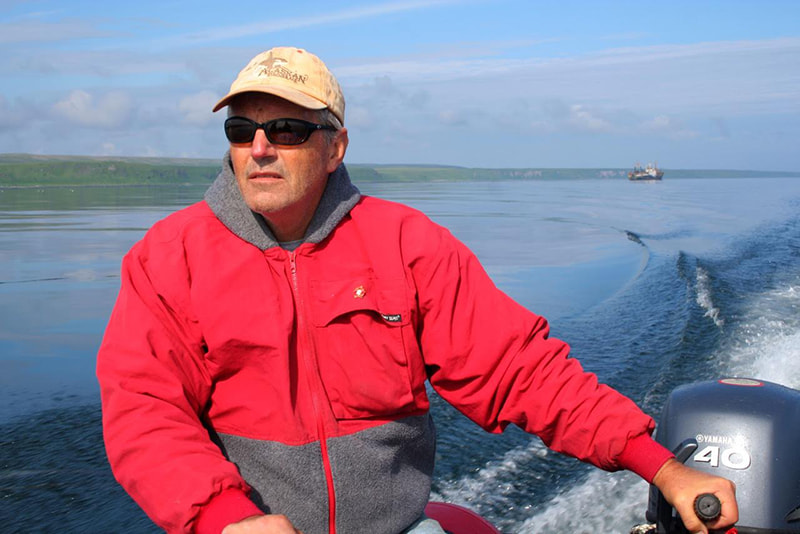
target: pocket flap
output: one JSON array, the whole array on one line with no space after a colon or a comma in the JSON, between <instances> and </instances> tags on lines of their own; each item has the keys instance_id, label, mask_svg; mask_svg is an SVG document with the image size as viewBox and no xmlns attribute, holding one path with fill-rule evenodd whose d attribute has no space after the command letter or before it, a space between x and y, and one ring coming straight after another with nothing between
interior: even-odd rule
<instances>
[{"instance_id":1,"label":"pocket flap","mask_svg":"<svg viewBox=\"0 0 800 534\"><path fill-rule=\"evenodd\" d=\"M355 312L365 312L374 314L375 318L390 326L408 325L409 317L404 288L404 279L376 280L372 275L339 280L313 280L310 285L312 296L311 309L314 326L326 326L339 318Z\"/></svg>"}]
</instances>

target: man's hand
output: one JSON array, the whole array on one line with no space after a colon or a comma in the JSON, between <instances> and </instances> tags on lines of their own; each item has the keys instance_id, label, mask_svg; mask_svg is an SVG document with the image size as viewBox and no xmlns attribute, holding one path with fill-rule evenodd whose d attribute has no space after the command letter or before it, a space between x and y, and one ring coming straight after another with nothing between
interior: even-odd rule
<instances>
[{"instance_id":1,"label":"man's hand","mask_svg":"<svg viewBox=\"0 0 800 534\"><path fill-rule=\"evenodd\" d=\"M286 516L274 514L270 515L253 516L227 526L222 530L222 534L301 534L303 533L295 528Z\"/></svg>"},{"instance_id":2,"label":"man's hand","mask_svg":"<svg viewBox=\"0 0 800 534\"><path fill-rule=\"evenodd\" d=\"M735 498L735 485L729 480L711 475L688 467L672 458L664 464L654 477L653 483L661 492L665 498L675 509L689 532L708 534L708 528L719 529L733 526L738 519L738 508ZM694 500L703 493L712 493L720 500L722 507L721 513L718 519L708 524L703 523L696 515L694 509Z\"/></svg>"}]
</instances>

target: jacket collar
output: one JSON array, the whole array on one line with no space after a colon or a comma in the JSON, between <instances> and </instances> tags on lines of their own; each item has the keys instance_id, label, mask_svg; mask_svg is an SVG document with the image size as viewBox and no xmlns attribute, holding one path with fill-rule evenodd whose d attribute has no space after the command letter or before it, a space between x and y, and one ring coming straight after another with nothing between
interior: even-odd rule
<instances>
[{"instance_id":1,"label":"jacket collar","mask_svg":"<svg viewBox=\"0 0 800 534\"><path fill-rule=\"evenodd\" d=\"M218 219L232 232L242 239L263 250L279 245L262 216L248 208L240 192L233 170L229 152L223 158L222 170L204 195L204 199ZM325 190L302 242L318 243L325 239L361 198L360 192L351 182L344 163L329 175Z\"/></svg>"}]
</instances>

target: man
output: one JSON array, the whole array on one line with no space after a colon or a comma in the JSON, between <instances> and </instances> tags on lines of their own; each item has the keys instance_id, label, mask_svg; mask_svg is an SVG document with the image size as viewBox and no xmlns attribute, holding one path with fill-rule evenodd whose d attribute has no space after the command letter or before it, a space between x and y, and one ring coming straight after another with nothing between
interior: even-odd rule
<instances>
[{"instance_id":1,"label":"man","mask_svg":"<svg viewBox=\"0 0 800 534\"><path fill-rule=\"evenodd\" d=\"M563 342L548 337L548 324L498 291L471 252L444 229L409 207L359 195L342 163L348 143L342 92L335 78L315 55L295 48L276 48L254 57L213 110L229 107L224 129L231 145L220 174L203 200L158 222L124 258L120 293L98 356L106 447L116 477L155 522L170 532L400 533L437 527L422 516L429 495L435 440L424 381L486 431L499 432L511 422L541 437L548 446L609 470L628 468L659 487L693 531L708 532L691 511L696 494L717 493L723 504L722 516L712 527L732 524L738 518L732 483L686 468L649 437L654 423L628 400L583 371Z\"/></svg>"}]
</instances>

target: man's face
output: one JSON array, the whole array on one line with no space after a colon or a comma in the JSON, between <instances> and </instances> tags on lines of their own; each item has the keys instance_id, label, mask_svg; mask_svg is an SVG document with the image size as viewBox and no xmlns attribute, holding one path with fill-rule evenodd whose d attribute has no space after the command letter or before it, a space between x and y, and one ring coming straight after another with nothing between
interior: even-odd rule
<instances>
[{"instance_id":1,"label":"man's face","mask_svg":"<svg viewBox=\"0 0 800 534\"><path fill-rule=\"evenodd\" d=\"M308 226L326 185L328 175L336 169L342 161L347 144L347 134L345 129L340 130L333 141L327 142L324 131L314 132L305 143L293 146L280 146L271 144L267 139L264 130L258 129L251 143L230 143L231 159L239 188L246 203L250 209L263 215L278 239L282 241L300 239ZM231 105L230 114L245 117L260 123L279 118L295 118L316 122L315 112L274 96L260 93L246 93L235 98Z\"/></svg>"}]
</instances>

